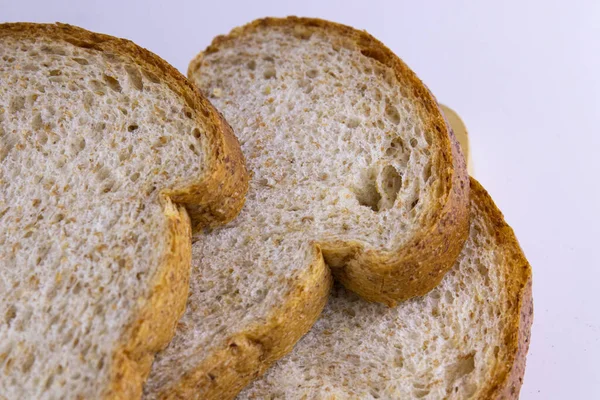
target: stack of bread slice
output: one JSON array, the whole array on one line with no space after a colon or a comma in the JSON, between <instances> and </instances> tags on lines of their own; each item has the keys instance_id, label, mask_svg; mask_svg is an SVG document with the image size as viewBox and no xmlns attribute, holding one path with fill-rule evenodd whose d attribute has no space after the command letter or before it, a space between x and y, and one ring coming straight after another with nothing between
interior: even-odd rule
<instances>
[{"instance_id":1,"label":"stack of bread slice","mask_svg":"<svg viewBox=\"0 0 600 400\"><path fill-rule=\"evenodd\" d=\"M0 367L9 372L0 383L0 397L76 398L223 399L238 397L251 399L440 398L518 398L531 324L531 271L513 233L484 189L469 177L460 146L431 92L397 56L367 33L327 21L294 17L258 20L218 38L190 63L189 78L226 118L238 138L242 151L223 119L188 81L157 57L131 43L66 26L6 25L0 29L3 85L2 143L0 216L7 227L0 245L3 290L13 290L2 302L13 310L0 323ZM164 227L173 213L180 219L175 234ZM33 286L28 275L37 270L40 282ZM31 206L43 197L43 211Z\"/></svg>"}]
</instances>

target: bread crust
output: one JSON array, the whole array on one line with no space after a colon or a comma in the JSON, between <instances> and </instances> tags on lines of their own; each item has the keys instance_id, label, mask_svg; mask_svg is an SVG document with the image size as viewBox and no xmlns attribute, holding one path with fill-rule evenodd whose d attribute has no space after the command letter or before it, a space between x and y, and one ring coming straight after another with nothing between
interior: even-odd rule
<instances>
[{"instance_id":1,"label":"bread crust","mask_svg":"<svg viewBox=\"0 0 600 400\"><path fill-rule=\"evenodd\" d=\"M526 358L529 346L533 316L532 277L531 267L524 254L511 227L505 222L503 214L497 207L488 193L475 179L471 177L471 195L474 201L484 210L488 220L488 224L493 230L498 247L503 248L507 267L506 275L507 279L507 313L510 319L506 326L504 334L504 345L498 358L501 362L493 377L482 391L481 399L518 399L526 364Z\"/></svg>"},{"instance_id":2,"label":"bread crust","mask_svg":"<svg viewBox=\"0 0 600 400\"><path fill-rule=\"evenodd\" d=\"M363 243L348 241L320 242L328 266L332 269L334 277L366 300L385 303L392 306L409 298L426 294L437 285L456 260L468 235L469 223L469 187L467 169L459 144L444 117L433 95L409 68L387 47L367 33L347 26L318 19L289 17L284 19L274 18L260 19L232 30L228 35L216 37L208 48L193 59L188 67L188 78L200 70L204 54L213 53L237 38L266 27L283 27L295 35L310 35L315 30L322 30L345 41L351 41L363 54L392 69L401 86L413 95L427 129L435 134L436 150L440 155L432 167L440 173L442 193L439 209L418 222L421 227L408 242L389 252L366 248Z\"/></svg>"},{"instance_id":3,"label":"bread crust","mask_svg":"<svg viewBox=\"0 0 600 400\"><path fill-rule=\"evenodd\" d=\"M191 83L174 68L158 56L128 40L88 31L84 29L65 24L6 23L0 25L0 38L11 37L18 39L33 40L45 37L57 42L66 42L72 45L122 57L141 68L144 73L166 85L186 102L195 121L206 126L206 139L209 151L206 155L207 170L203 176L181 188L163 188L160 197L168 227L165 237L169 251L164 257L162 267L157 270L149 287L148 296L132 315L129 325L123 329L123 337L115 349L110 373L111 381L102 397L109 399L132 399L141 397L143 384L149 372L155 353L165 347L173 336L176 323L184 311L188 288L191 260L191 227L198 228L222 224L234 218L242 208L248 186L248 177L243 155L231 128L222 117Z\"/></svg>"},{"instance_id":4,"label":"bread crust","mask_svg":"<svg viewBox=\"0 0 600 400\"><path fill-rule=\"evenodd\" d=\"M163 349L170 341L174 334L177 322L183 313L188 294L191 259L191 228L190 219L184 206L173 204L167 196L163 198L165 216L168 221L168 230L166 238L168 251L164 258L163 265L156 274L150 286L150 296L138 312L138 314L127 328L122 342L117 348L113 357L113 368L111 372L111 384L104 398L128 400L141 397L143 385L150 370L155 353Z\"/></svg>"},{"instance_id":5,"label":"bread crust","mask_svg":"<svg viewBox=\"0 0 600 400\"><path fill-rule=\"evenodd\" d=\"M303 277L297 281L286 297L285 301L269 315L264 323L257 323L236 334L192 370L188 371L185 376L168 387L164 387L156 397L163 400L190 399L217 400L234 398L246 385L261 375L276 361L291 351L296 342L310 329L321 313L327 301L333 282L329 268L325 265L321 249L315 244L313 260Z\"/></svg>"}]
</instances>

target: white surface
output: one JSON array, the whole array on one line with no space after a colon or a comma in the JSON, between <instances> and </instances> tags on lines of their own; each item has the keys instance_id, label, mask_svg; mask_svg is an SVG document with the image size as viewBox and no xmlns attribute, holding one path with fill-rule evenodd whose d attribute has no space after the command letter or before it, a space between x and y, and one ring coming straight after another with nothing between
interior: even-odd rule
<instances>
[{"instance_id":1,"label":"white surface","mask_svg":"<svg viewBox=\"0 0 600 400\"><path fill-rule=\"evenodd\" d=\"M522 399L600 399L600 303L596 297L600 292L600 216L600 188L600 2L592 0L563 2L543 1L401 2L301 0L293 3L257 0L238 2L219 0L183 3L165 0L132 2L120 1L46 1L0 0L0 21L68 22L88 29L128 38L160 55L184 72L190 59L207 45L212 37L255 18L268 15L283 16L291 14L326 18L365 29L384 42L415 70L441 101L457 110L469 127L476 175L492 195L515 230L533 267L534 279L535 318Z\"/></svg>"}]
</instances>

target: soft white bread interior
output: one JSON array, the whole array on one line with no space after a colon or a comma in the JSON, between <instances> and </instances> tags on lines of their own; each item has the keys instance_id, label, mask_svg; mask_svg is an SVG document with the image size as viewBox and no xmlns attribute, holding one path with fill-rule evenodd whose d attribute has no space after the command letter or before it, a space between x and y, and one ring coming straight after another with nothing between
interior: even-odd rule
<instances>
[{"instance_id":1,"label":"soft white bread interior","mask_svg":"<svg viewBox=\"0 0 600 400\"><path fill-rule=\"evenodd\" d=\"M191 84L163 60L128 41L61 24L51 25L18 23L0 25L0 319L0 399L139 398L155 352L166 346L186 303L191 260L191 221L199 226L220 224L233 218L241 208L248 180L239 146L228 125Z\"/></svg>"}]
</instances>

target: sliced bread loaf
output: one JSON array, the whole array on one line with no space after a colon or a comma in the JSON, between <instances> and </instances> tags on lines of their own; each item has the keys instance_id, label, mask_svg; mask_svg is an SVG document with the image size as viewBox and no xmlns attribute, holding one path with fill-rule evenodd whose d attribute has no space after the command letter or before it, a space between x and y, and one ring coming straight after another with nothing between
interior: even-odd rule
<instances>
[{"instance_id":1,"label":"sliced bread loaf","mask_svg":"<svg viewBox=\"0 0 600 400\"><path fill-rule=\"evenodd\" d=\"M191 84L162 59L128 41L61 24L52 25L19 23L0 25L0 283L0 399L132 399L141 397L142 383L148 373L154 354L169 342L187 297L191 252L191 222L199 226L216 225L232 219L241 208L248 180L239 146L228 125Z\"/></svg>"},{"instance_id":2,"label":"sliced bread loaf","mask_svg":"<svg viewBox=\"0 0 600 400\"><path fill-rule=\"evenodd\" d=\"M366 33L322 20L290 18L260 20L215 39L212 45L190 65L189 74L231 122L242 144L252 176L246 207L237 220L194 243L193 275L187 310L169 347L157 358L145 390L148 398L230 398L275 360L284 355L315 321L327 299L330 286L329 265L338 279L365 298L390 304L430 291L453 264L468 233L468 183L464 161L433 96L418 79L390 50Z\"/></svg>"},{"instance_id":3,"label":"sliced bread loaf","mask_svg":"<svg viewBox=\"0 0 600 400\"><path fill-rule=\"evenodd\" d=\"M457 263L438 286L426 296L408 301L394 308L363 302L354 294L340 287L335 289L320 319L313 328L297 345L292 352L240 394L239 399L428 399L517 399L521 387L532 319L531 271L511 228L504 222L503 217L487 193L476 181L471 182L471 223L470 236Z\"/></svg>"}]
</instances>

